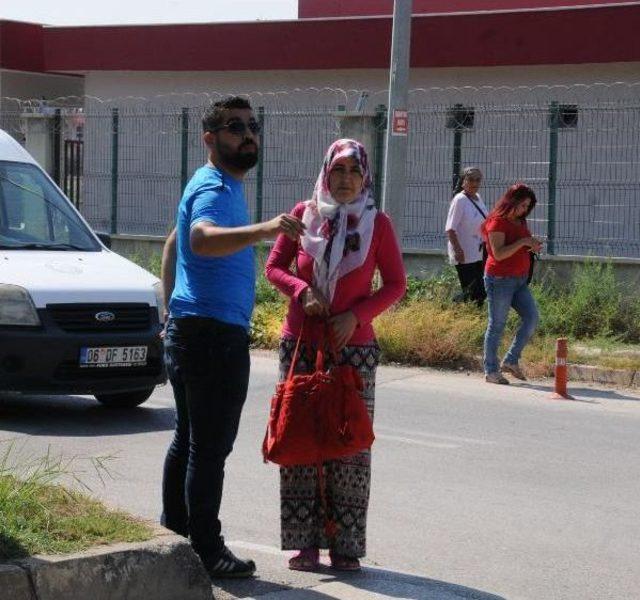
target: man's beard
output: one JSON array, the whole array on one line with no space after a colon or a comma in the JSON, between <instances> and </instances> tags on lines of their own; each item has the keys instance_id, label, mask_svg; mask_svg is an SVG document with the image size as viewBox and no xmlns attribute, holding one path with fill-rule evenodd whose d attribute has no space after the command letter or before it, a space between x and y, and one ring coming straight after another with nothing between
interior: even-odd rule
<instances>
[{"instance_id":1,"label":"man's beard","mask_svg":"<svg viewBox=\"0 0 640 600\"><path fill-rule=\"evenodd\" d=\"M220 160L225 164L240 170L247 171L255 166L258 161L258 152L242 152L242 147L250 144L242 143L237 151L230 150L229 146L218 141L216 147Z\"/></svg>"}]
</instances>

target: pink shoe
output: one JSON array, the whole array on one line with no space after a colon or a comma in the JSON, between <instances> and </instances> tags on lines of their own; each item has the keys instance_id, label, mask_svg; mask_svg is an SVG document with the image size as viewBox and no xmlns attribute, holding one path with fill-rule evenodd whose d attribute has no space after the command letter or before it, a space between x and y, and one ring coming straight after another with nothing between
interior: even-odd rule
<instances>
[{"instance_id":1,"label":"pink shoe","mask_svg":"<svg viewBox=\"0 0 640 600\"><path fill-rule=\"evenodd\" d=\"M299 551L296 555L289 559L288 566L290 570L305 571L314 571L318 569L320 565L319 554L319 549L315 547L310 547Z\"/></svg>"}]
</instances>

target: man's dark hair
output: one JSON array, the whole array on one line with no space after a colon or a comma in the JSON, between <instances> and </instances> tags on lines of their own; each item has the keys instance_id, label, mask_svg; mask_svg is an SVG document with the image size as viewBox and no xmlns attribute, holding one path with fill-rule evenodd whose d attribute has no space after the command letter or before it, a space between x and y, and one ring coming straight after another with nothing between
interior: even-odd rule
<instances>
[{"instance_id":1,"label":"man's dark hair","mask_svg":"<svg viewBox=\"0 0 640 600\"><path fill-rule=\"evenodd\" d=\"M225 116L226 111L230 109L250 109L252 108L249 102L246 98L238 96L230 96L211 104L205 111L202 118L203 131L212 131L224 124Z\"/></svg>"}]
</instances>

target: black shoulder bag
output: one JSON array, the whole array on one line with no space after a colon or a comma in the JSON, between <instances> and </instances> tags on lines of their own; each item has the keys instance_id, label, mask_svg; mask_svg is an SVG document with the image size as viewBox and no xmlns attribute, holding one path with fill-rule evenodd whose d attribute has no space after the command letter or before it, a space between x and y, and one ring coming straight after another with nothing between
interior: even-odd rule
<instances>
[{"instance_id":1,"label":"black shoulder bag","mask_svg":"<svg viewBox=\"0 0 640 600\"><path fill-rule=\"evenodd\" d=\"M538 255L534 252L530 250L529 253L529 257L530 261L528 274L527 279L527 285L530 284L533 276L534 270L535 262L538 258Z\"/></svg>"}]
</instances>

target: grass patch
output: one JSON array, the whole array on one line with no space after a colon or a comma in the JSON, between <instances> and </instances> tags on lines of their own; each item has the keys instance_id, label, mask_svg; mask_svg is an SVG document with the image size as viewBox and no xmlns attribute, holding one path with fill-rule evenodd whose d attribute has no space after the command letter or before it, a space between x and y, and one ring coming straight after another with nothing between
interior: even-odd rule
<instances>
[{"instance_id":1,"label":"grass patch","mask_svg":"<svg viewBox=\"0 0 640 600\"><path fill-rule=\"evenodd\" d=\"M540 313L540 322L535 336L525 349L522 363L525 371L530 377L553 376L556 337L569 338L569 362L612 368L640 370L640 296L637 289L616 280L612 263L587 262L576 266L571 280L561 280L548 270L542 279L535 280L531 287ZM448 265L438 275L419 278L409 276L406 296L399 305L376 319L375 326L384 361L427 366L481 368L483 338L486 325L486 309L453 302L460 289L455 268ZM260 244L256 249L256 305L251 326L251 343L254 348L276 349L286 311L286 301L265 278L263 274L268 247ZM160 255L132 256L132 260L159 275ZM517 316L512 310L503 339L503 352L511 341L518 323Z\"/></svg>"},{"instance_id":2,"label":"grass patch","mask_svg":"<svg viewBox=\"0 0 640 600\"><path fill-rule=\"evenodd\" d=\"M425 300L411 300L379 316L374 324L380 346L387 361L421 365L478 367L478 348L481 348L484 325L482 313L474 307L460 304L444 308Z\"/></svg>"},{"instance_id":3,"label":"grass patch","mask_svg":"<svg viewBox=\"0 0 640 600\"><path fill-rule=\"evenodd\" d=\"M576 268L573 279L563 282L549 275L531 286L542 318L537 331L523 353L522 366L529 377L551 377L554 371L556 338L560 336L569 338L569 362L611 368L640 370L640 295L615 279L612 265L605 263L586 263ZM486 309L453 302L459 286L455 270L447 266L438 276L421 279L409 277L407 295L398 306L378 317L375 322L376 333L383 352L383 361L426 366L479 369L481 365L483 339L486 326ZM258 279L258 299L252 329L254 347L276 348L286 303L260 275ZM512 310L503 338L501 352L505 352L515 333L518 323L518 316Z\"/></svg>"},{"instance_id":4,"label":"grass patch","mask_svg":"<svg viewBox=\"0 0 640 600\"><path fill-rule=\"evenodd\" d=\"M59 478L70 477L78 481L72 470L72 460L64 461L48 454L40 458L14 460L15 451L14 444L5 442L5 447L0 457L0 560L16 559L36 554L63 554L77 552L94 546L119 542L135 542L150 539L154 533L147 524L122 512L108 509L96 500L75 490L67 489L58 483ZM104 471L104 465L98 460L93 466Z\"/></svg>"}]
</instances>

